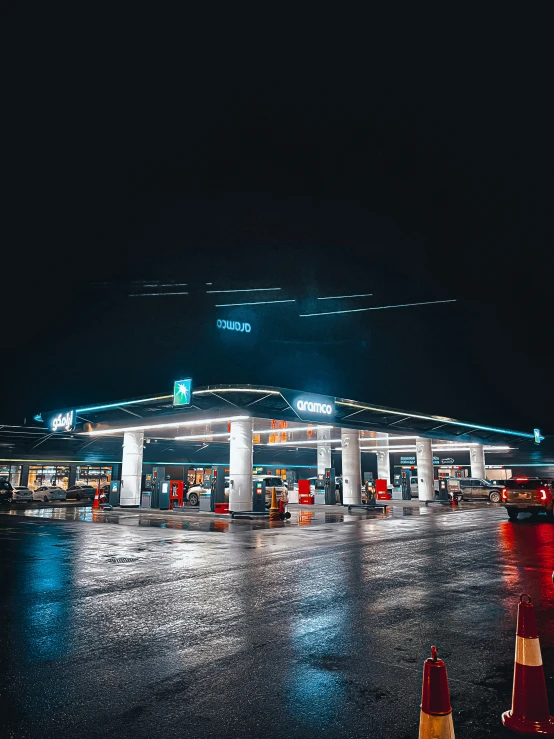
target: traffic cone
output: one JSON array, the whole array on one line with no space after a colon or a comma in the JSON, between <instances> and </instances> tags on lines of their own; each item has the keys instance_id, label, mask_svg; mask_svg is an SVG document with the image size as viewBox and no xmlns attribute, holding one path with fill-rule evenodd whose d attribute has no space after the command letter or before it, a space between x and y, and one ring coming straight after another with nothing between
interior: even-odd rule
<instances>
[{"instance_id":1,"label":"traffic cone","mask_svg":"<svg viewBox=\"0 0 554 739\"><path fill-rule=\"evenodd\" d=\"M431 646L431 657L424 661L421 710L419 733L419 739L454 739L454 732L446 666L444 662L437 657L437 647Z\"/></svg>"},{"instance_id":2,"label":"traffic cone","mask_svg":"<svg viewBox=\"0 0 554 739\"><path fill-rule=\"evenodd\" d=\"M516 733L527 734L554 735L554 717L550 716L540 646L533 605L530 596L522 594L518 605L512 709L502 714L502 724Z\"/></svg>"},{"instance_id":3,"label":"traffic cone","mask_svg":"<svg viewBox=\"0 0 554 739\"><path fill-rule=\"evenodd\" d=\"M97 487L96 489L95 496L92 508L95 509L100 509L99 495L99 491Z\"/></svg>"},{"instance_id":4,"label":"traffic cone","mask_svg":"<svg viewBox=\"0 0 554 739\"><path fill-rule=\"evenodd\" d=\"M274 486L271 490L271 495L270 514L270 518L275 518L279 516L279 509L277 501L276 489Z\"/></svg>"}]
</instances>

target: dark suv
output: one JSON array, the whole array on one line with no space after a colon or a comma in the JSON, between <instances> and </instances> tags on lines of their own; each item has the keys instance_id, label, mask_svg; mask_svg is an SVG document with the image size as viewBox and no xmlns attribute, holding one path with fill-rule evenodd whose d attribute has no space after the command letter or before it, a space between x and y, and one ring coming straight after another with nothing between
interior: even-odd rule
<instances>
[{"instance_id":1,"label":"dark suv","mask_svg":"<svg viewBox=\"0 0 554 739\"><path fill-rule=\"evenodd\" d=\"M490 481L478 478L465 478L461 477L460 481L462 500L488 499L494 503L500 502L502 486L494 485Z\"/></svg>"},{"instance_id":2,"label":"dark suv","mask_svg":"<svg viewBox=\"0 0 554 739\"><path fill-rule=\"evenodd\" d=\"M501 492L502 501L506 507L510 520L516 520L520 511L528 512L535 516L544 511L550 519L554 519L553 504L554 480L548 479L521 477L517 477L505 481L505 485Z\"/></svg>"}]
</instances>

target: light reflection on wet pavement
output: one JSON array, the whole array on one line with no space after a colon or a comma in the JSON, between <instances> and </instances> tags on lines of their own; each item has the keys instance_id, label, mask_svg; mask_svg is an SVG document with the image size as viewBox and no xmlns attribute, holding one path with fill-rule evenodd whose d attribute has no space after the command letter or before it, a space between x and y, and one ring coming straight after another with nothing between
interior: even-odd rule
<instances>
[{"instance_id":1,"label":"light reflection on wet pavement","mask_svg":"<svg viewBox=\"0 0 554 739\"><path fill-rule=\"evenodd\" d=\"M510 706L516 605L520 592L529 592L535 603L552 709L554 705L554 590L552 583L554 525L525 518L512 525L501 507L472 504L458 511L398 504L387 517L298 509L290 522L233 521L217 518L120 512L95 514L90 507L50 507L0 516L1 624L0 636L1 736L40 737L218 737L291 738L417 736L421 687L421 666L433 642L447 661L457 738L504 736L499 715Z\"/></svg>"},{"instance_id":2,"label":"light reflection on wet pavement","mask_svg":"<svg viewBox=\"0 0 554 739\"><path fill-rule=\"evenodd\" d=\"M213 516L202 514L193 509L183 514L179 513L133 509L122 510L118 509L108 512L95 510L89 505L30 507L13 508L2 512L8 515L33 517L67 521L79 521L100 524L107 524L213 532L228 532L240 530L281 529L297 526L303 527L337 523L352 523L364 520L458 513L462 510L459 506L453 510L450 506L433 503L427 507L414 503L404 505L396 502L389 505L386 511L359 509L349 509L338 506L334 508L322 506L290 506L291 518L287 520L273 520L265 517L257 519L233 519L229 516ZM485 502L479 503L474 502L463 509L464 512L474 511L484 507L496 507Z\"/></svg>"}]
</instances>

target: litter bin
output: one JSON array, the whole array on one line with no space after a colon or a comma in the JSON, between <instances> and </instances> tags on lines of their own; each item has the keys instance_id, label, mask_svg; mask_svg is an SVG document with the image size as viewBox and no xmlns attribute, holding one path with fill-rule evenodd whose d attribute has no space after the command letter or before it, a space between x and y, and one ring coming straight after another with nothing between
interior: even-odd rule
<instances>
[{"instance_id":1,"label":"litter bin","mask_svg":"<svg viewBox=\"0 0 554 739\"><path fill-rule=\"evenodd\" d=\"M208 493L201 493L199 497L199 510L205 512L211 512L211 495L208 491Z\"/></svg>"}]
</instances>

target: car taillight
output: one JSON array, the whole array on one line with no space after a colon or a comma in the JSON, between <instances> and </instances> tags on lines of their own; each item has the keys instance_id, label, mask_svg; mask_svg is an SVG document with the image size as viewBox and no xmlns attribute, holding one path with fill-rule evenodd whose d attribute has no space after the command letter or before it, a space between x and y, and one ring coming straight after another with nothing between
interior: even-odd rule
<instances>
[{"instance_id":1,"label":"car taillight","mask_svg":"<svg viewBox=\"0 0 554 739\"><path fill-rule=\"evenodd\" d=\"M508 490L507 488L503 488L501 492L501 494L502 500L507 501L508 499Z\"/></svg>"},{"instance_id":2,"label":"car taillight","mask_svg":"<svg viewBox=\"0 0 554 739\"><path fill-rule=\"evenodd\" d=\"M546 502L551 496L551 494L546 489L542 488L540 489L539 490L540 500L544 502Z\"/></svg>"}]
</instances>

